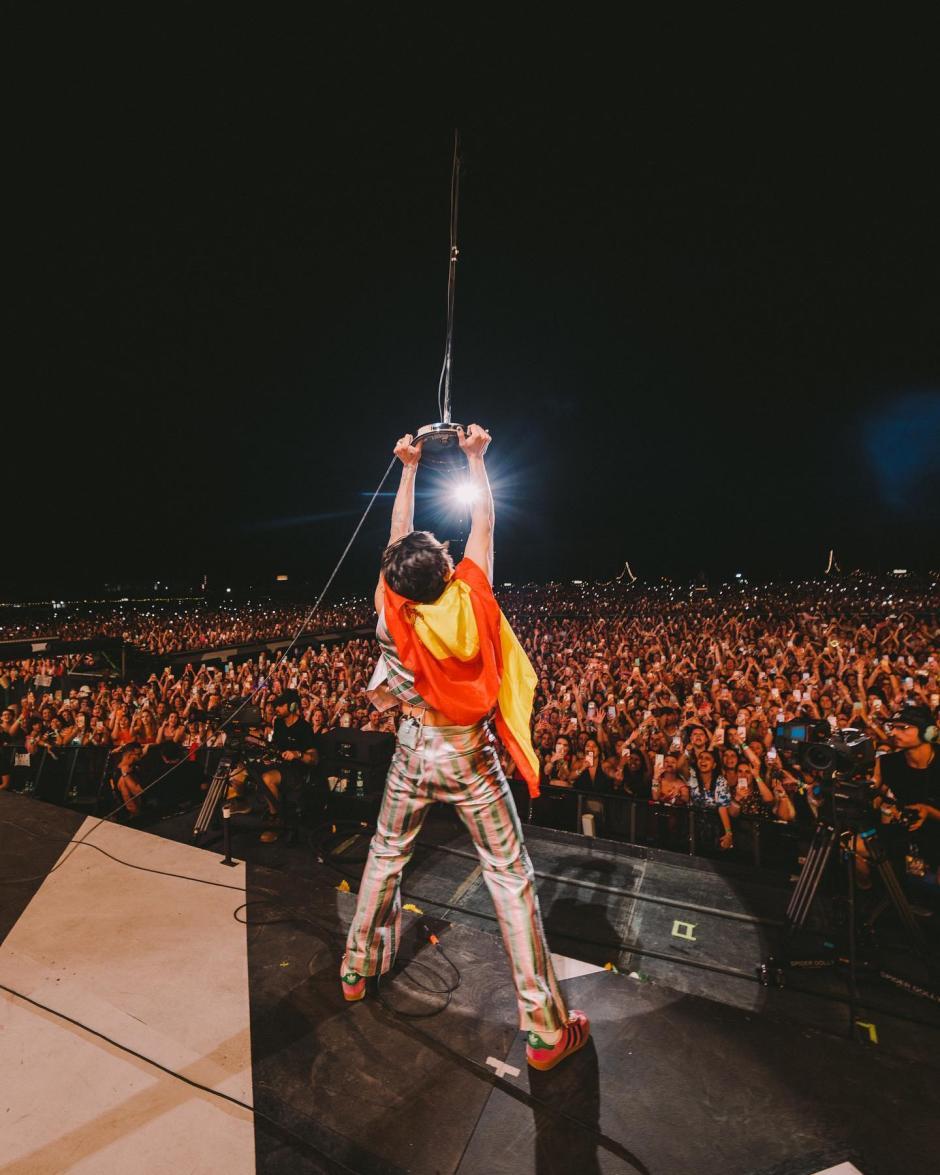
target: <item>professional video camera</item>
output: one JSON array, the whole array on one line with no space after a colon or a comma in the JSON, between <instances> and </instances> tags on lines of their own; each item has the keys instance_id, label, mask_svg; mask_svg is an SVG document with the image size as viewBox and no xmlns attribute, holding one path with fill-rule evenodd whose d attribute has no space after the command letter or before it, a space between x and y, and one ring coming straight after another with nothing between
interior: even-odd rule
<instances>
[{"instance_id":1,"label":"professional video camera","mask_svg":"<svg viewBox=\"0 0 940 1175\"><path fill-rule=\"evenodd\" d=\"M244 705L240 702L236 702L225 707L219 714L220 723L227 723L230 730L239 730L247 732L253 728L261 728L264 724L264 719L260 708L252 704Z\"/></svg>"},{"instance_id":2,"label":"professional video camera","mask_svg":"<svg viewBox=\"0 0 940 1175\"><path fill-rule=\"evenodd\" d=\"M827 720L793 719L777 725L774 732L774 745L780 754L789 757L804 771L820 775L824 778L840 776L852 779L871 774L875 761L874 744L868 735L856 728L832 729Z\"/></svg>"},{"instance_id":3,"label":"professional video camera","mask_svg":"<svg viewBox=\"0 0 940 1175\"><path fill-rule=\"evenodd\" d=\"M848 941L847 950L852 1008L850 1022L855 1023L854 1002L856 998L856 933L864 930L870 945L875 943L872 919L861 928L856 927L855 888L855 861L862 841L871 871L880 878L888 904L892 906L917 953L925 958L925 940L877 834L881 820L874 804L880 790L871 778L875 764L874 744L869 736L857 728L832 729L828 721L802 718L780 723L774 730L773 744L790 769L802 777L812 796L816 827L786 912L784 940L778 952L765 958L757 970L760 982L782 984L785 967L831 965L842 955L799 959L794 957L794 938L805 926L830 858L836 850L845 864L846 877ZM827 926L825 933L832 939L834 932ZM891 974L882 968L881 973L891 980ZM913 812L902 821L909 825Z\"/></svg>"},{"instance_id":4,"label":"professional video camera","mask_svg":"<svg viewBox=\"0 0 940 1175\"><path fill-rule=\"evenodd\" d=\"M277 753L264 738L264 717L259 707L239 701L234 701L205 715L207 721L214 730L223 729L226 736L221 755L195 823L193 835L197 843L206 835L228 793L231 781L240 776L240 783L246 778L262 789L261 773L263 769L278 763ZM227 865L229 853L227 848Z\"/></svg>"},{"instance_id":5,"label":"professional video camera","mask_svg":"<svg viewBox=\"0 0 940 1175\"><path fill-rule=\"evenodd\" d=\"M874 744L868 735L856 728L832 729L828 721L799 718L780 723L774 730L774 745L788 767L802 778L812 794L812 800L816 808L830 810L830 819L844 827L864 822L870 824L874 816L873 802L876 794L876 788L871 778L875 761Z\"/></svg>"},{"instance_id":6,"label":"professional video camera","mask_svg":"<svg viewBox=\"0 0 940 1175\"><path fill-rule=\"evenodd\" d=\"M240 702L234 702L211 713L209 720L215 728L225 727L226 736L226 748L229 753L254 758L266 757L270 752L270 747L264 740L262 732L264 724L264 719L260 708L252 704L245 705Z\"/></svg>"}]
</instances>

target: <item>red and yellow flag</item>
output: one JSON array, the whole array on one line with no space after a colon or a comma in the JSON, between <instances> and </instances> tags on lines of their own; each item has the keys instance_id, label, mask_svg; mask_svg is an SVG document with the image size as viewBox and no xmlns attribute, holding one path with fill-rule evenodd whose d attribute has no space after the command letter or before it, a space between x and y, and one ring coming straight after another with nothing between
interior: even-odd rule
<instances>
[{"instance_id":1,"label":"red and yellow flag","mask_svg":"<svg viewBox=\"0 0 940 1175\"><path fill-rule=\"evenodd\" d=\"M486 575L476 563L465 557L457 566L441 597L431 604L416 604L397 594L385 583L385 620L403 665L414 674L415 688L428 705L442 712L457 725L472 725L496 707L495 720L499 736L527 783L531 797L539 795L539 762L531 740L530 723L537 677L530 661L498 605Z\"/></svg>"}]
</instances>

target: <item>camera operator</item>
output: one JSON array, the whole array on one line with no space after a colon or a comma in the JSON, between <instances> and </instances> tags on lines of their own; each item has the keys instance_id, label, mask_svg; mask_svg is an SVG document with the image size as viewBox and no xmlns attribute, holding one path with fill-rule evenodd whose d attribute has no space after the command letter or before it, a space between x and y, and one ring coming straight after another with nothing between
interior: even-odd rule
<instances>
[{"instance_id":1,"label":"camera operator","mask_svg":"<svg viewBox=\"0 0 940 1175\"><path fill-rule=\"evenodd\" d=\"M265 771L262 776L269 811L268 824L273 825L281 815L284 801L297 802L309 769L317 764L316 737L309 723L302 715L299 695L296 690L287 689L275 699L275 716L271 745L279 753L280 765ZM269 826L261 833L260 840L264 843L272 843L278 839L277 829Z\"/></svg>"},{"instance_id":2,"label":"camera operator","mask_svg":"<svg viewBox=\"0 0 940 1175\"><path fill-rule=\"evenodd\" d=\"M880 834L886 850L911 887L929 892L933 903L940 903L940 760L935 747L936 729L931 712L926 706L905 705L883 724L896 750L876 760L874 778L880 789L880 808L883 822ZM862 847L857 859L857 873L862 889L870 886L870 867ZM916 851L908 851L912 842L916 845Z\"/></svg>"}]
</instances>

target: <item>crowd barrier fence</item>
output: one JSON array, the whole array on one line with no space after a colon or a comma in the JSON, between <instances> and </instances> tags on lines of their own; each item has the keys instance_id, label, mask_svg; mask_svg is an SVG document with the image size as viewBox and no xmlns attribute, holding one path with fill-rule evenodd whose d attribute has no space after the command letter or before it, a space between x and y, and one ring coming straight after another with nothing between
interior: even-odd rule
<instances>
[{"instance_id":1,"label":"crowd barrier fence","mask_svg":"<svg viewBox=\"0 0 940 1175\"><path fill-rule=\"evenodd\" d=\"M702 855L728 857L729 853L720 849L718 842L723 831L717 809L702 809L689 805L670 805L618 792L607 793L543 784L539 798L530 801L524 784L516 781L513 788L518 808L527 822L535 825L666 849L692 856ZM788 867L796 857L798 829L794 823L742 814L733 819L734 859L748 861L756 867L767 865Z\"/></svg>"},{"instance_id":2,"label":"crowd barrier fence","mask_svg":"<svg viewBox=\"0 0 940 1175\"><path fill-rule=\"evenodd\" d=\"M85 745L49 748L45 746L29 751L23 746L5 747L8 762L4 770L10 772L12 790L55 804L97 813L108 810L113 798L112 784L117 778L121 748ZM223 747L199 747L179 768L167 775L166 787L161 788L160 798L174 802L182 799L196 779L211 778L223 752ZM161 764L159 772L167 768Z\"/></svg>"},{"instance_id":3,"label":"crowd barrier fence","mask_svg":"<svg viewBox=\"0 0 940 1175\"><path fill-rule=\"evenodd\" d=\"M717 842L721 832L717 811L657 803L644 797L543 785L540 797L531 801L523 782L514 779L511 786L523 821L539 826L666 849L690 855L721 855ZM92 746L43 747L29 752L22 746L6 747L13 790L47 802L99 814L108 811L116 798L113 788L120 756L120 748ZM796 829L792 823L741 815L734 820L735 860L747 860L755 866L789 864L795 855ZM150 805L171 806L199 796L198 783L212 779L224 751L222 746L202 746L187 756L187 761L157 784ZM387 763L369 763L369 791L375 795L381 789ZM165 765L158 763L157 772L165 771Z\"/></svg>"}]
</instances>

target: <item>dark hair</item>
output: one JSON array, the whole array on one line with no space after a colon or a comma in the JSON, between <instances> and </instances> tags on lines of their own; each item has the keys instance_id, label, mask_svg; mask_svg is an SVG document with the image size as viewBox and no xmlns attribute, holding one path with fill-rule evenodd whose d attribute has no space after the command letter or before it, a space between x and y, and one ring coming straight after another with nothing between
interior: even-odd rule
<instances>
[{"instance_id":1,"label":"dark hair","mask_svg":"<svg viewBox=\"0 0 940 1175\"><path fill-rule=\"evenodd\" d=\"M382 574L393 591L407 599L419 603L430 603L438 599L443 592L448 574L454 568L445 544L439 541L429 531L413 531L387 547L383 553L381 564Z\"/></svg>"}]
</instances>

